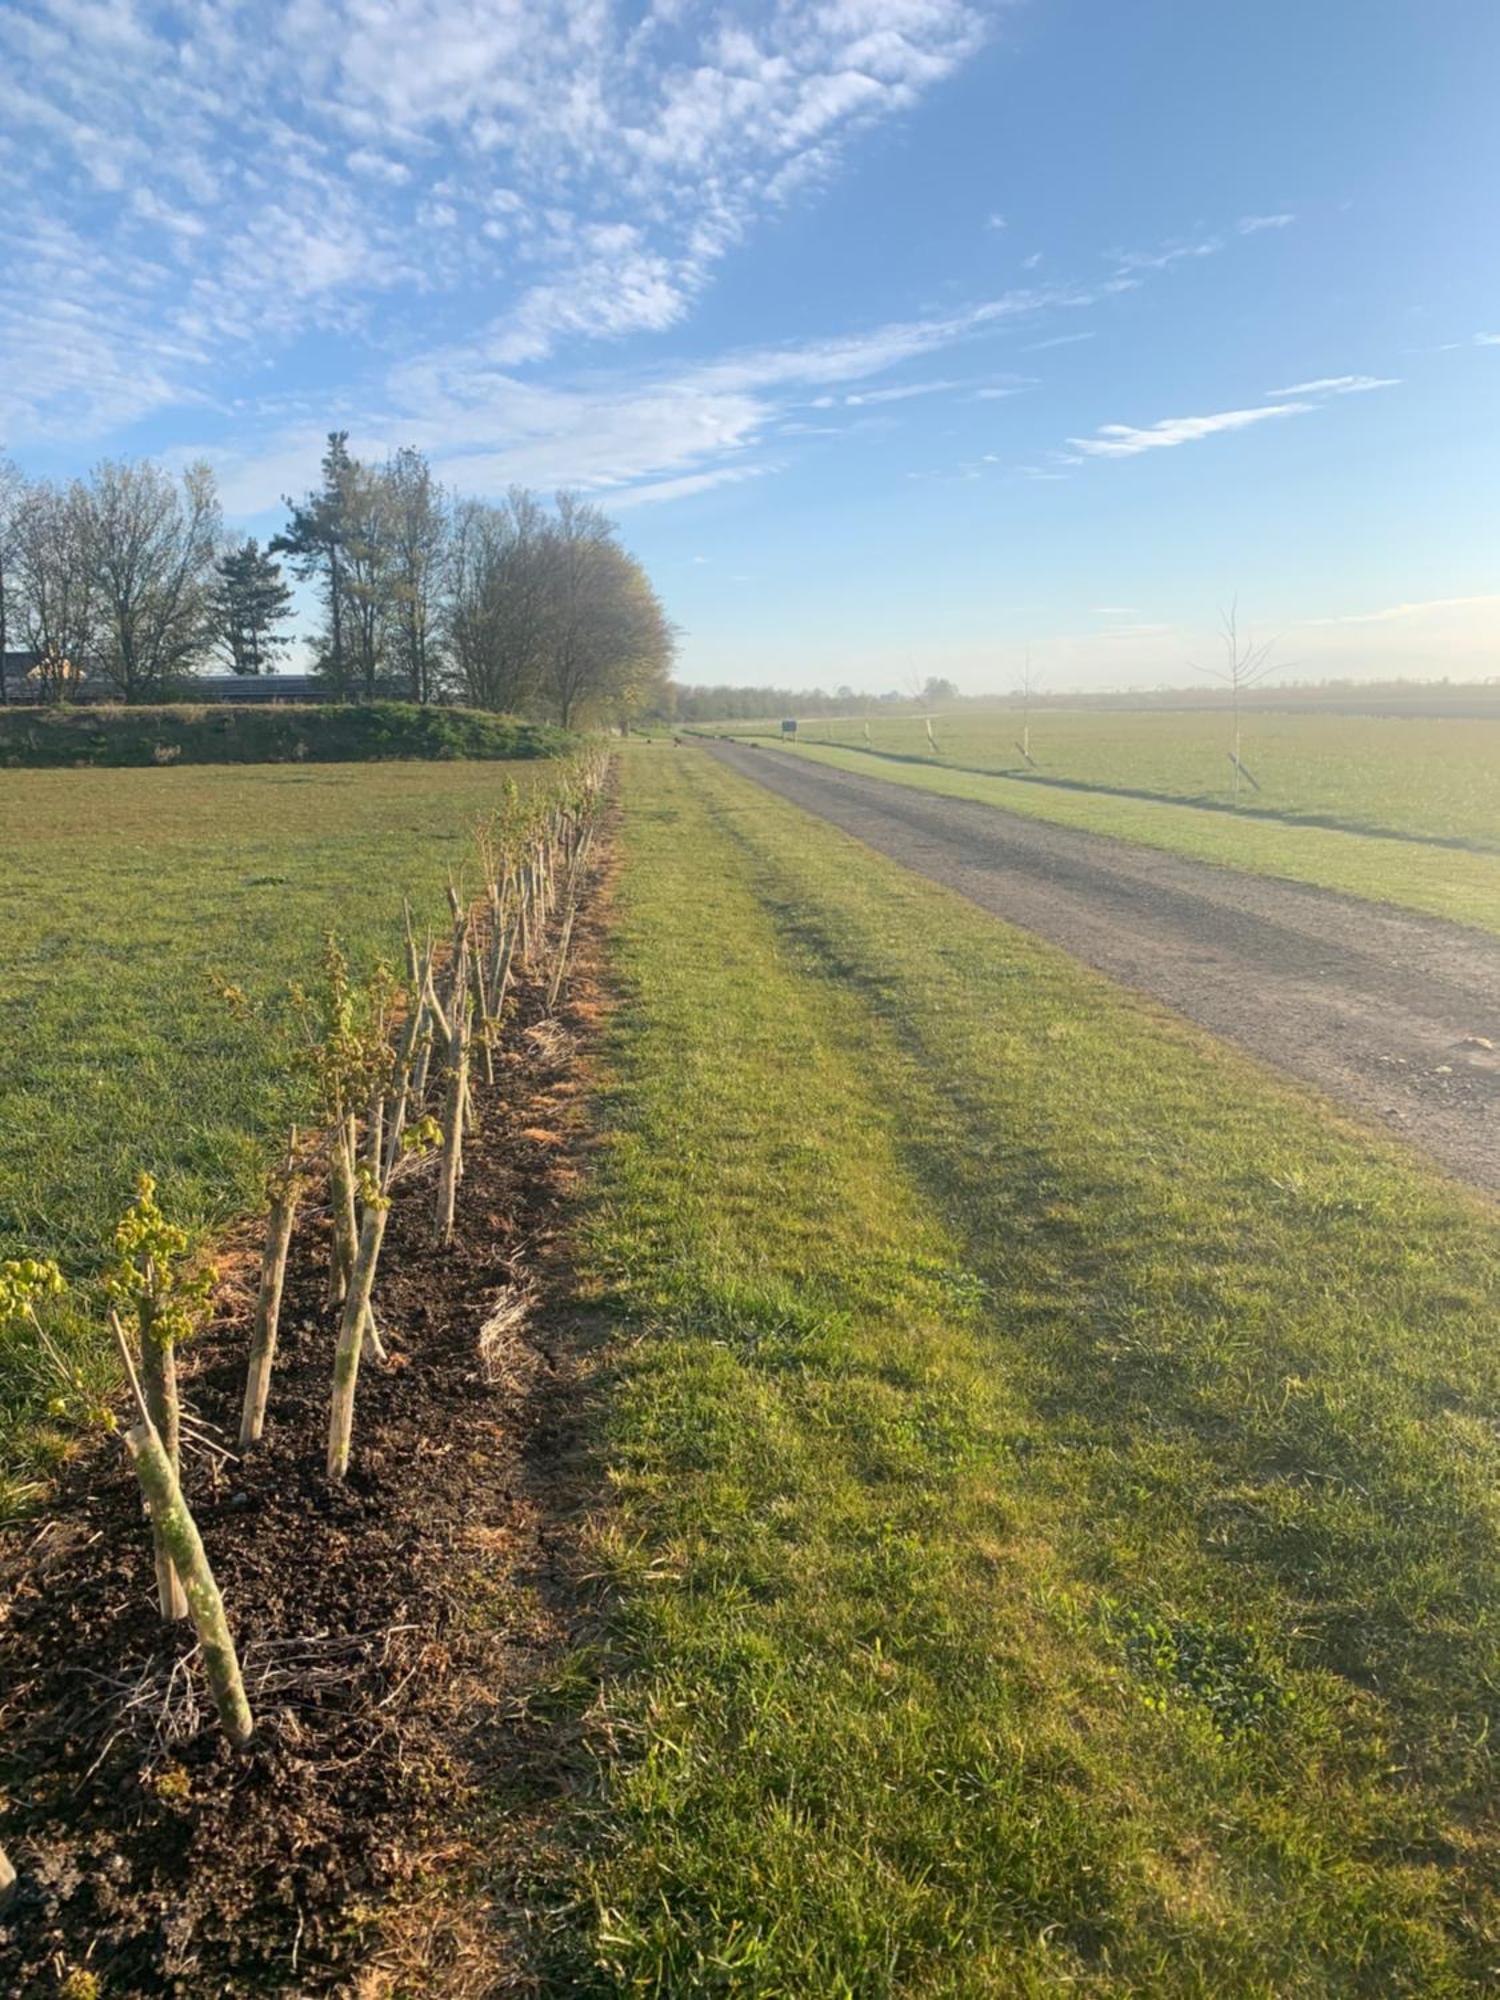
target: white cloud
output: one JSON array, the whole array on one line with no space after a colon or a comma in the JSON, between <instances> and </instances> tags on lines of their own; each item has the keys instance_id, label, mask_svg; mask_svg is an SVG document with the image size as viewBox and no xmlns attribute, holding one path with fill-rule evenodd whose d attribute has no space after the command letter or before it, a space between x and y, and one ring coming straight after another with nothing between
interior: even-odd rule
<instances>
[{"instance_id":1,"label":"white cloud","mask_svg":"<svg viewBox=\"0 0 1500 2000\"><path fill-rule=\"evenodd\" d=\"M1400 385L1400 378L1381 378L1365 375L1346 375L1315 379L1286 387L1268 390L1267 395L1274 398L1302 397L1314 395L1338 395L1363 393L1387 387Z\"/></svg>"},{"instance_id":2,"label":"white cloud","mask_svg":"<svg viewBox=\"0 0 1500 2000\"><path fill-rule=\"evenodd\" d=\"M1110 253L1111 260L1119 271L1130 272L1159 271L1169 269L1181 262L1203 259L1218 253L1224 248L1222 237L1212 236L1187 242L1172 242L1150 251L1116 251Z\"/></svg>"},{"instance_id":3,"label":"white cloud","mask_svg":"<svg viewBox=\"0 0 1500 2000\"><path fill-rule=\"evenodd\" d=\"M1021 351L1028 352L1038 352L1073 344L1093 340L1097 335L1092 331L1078 331L1051 337L1028 345Z\"/></svg>"},{"instance_id":4,"label":"white cloud","mask_svg":"<svg viewBox=\"0 0 1500 2000\"><path fill-rule=\"evenodd\" d=\"M1474 344L1480 346L1493 346L1500 347L1500 333L1492 333L1480 332L1473 336Z\"/></svg>"},{"instance_id":5,"label":"white cloud","mask_svg":"<svg viewBox=\"0 0 1500 2000\"><path fill-rule=\"evenodd\" d=\"M1240 218L1236 226L1238 234L1249 235L1267 231L1281 230L1296 222L1296 214L1289 212L1248 215Z\"/></svg>"},{"instance_id":6,"label":"white cloud","mask_svg":"<svg viewBox=\"0 0 1500 2000\"><path fill-rule=\"evenodd\" d=\"M1068 439L1079 452L1096 457L1122 458L1202 440L1215 435L1242 430L1274 418L1310 412L1318 406L1309 403L1285 402L1200 416L1168 418L1143 428L1119 424L1102 425L1094 437Z\"/></svg>"},{"instance_id":7,"label":"white cloud","mask_svg":"<svg viewBox=\"0 0 1500 2000\"><path fill-rule=\"evenodd\" d=\"M0 325L0 399L12 443L42 434L93 434L120 409L183 399L266 364L266 344L321 327L361 336L377 300L395 290L410 313L450 328L488 320L491 363L528 366L567 344L664 330L682 318L723 257L779 207L838 171L850 144L871 125L907 112L979 47L990 26L991 0L779 0L729 24L718 10L591 0L278 0L253 8L227 0L174 10L135 0L50 0L35 10L0 9L0 64L10 125L24 139L0 215L0 249L16 269L15 238L48 226L78 231L91 245L90 364L102 392L81 398L51 350L46 315L11 311ZM144 251L160 265L154 283L128 285ZM98 301L130 295L133 312L111 317ZM131 217L128 231L111 228L110 204Z\"/></svg>"},{"instance_id":8,"label":"white cloud","mask_svg":"<svg viewBox=\"0 0 1500 2000\"><path fill-rule=\"evenodd\" d=\"M841 399L846 407L856 407L897 402L939 393L955 391L965 386L962 382L945 379L934 380L849 393ZM817 399L815 407L820 405L823 399Z\"/></svg>"},{"instance_id":9,"label":"white cloud","mask_svg":"<svg viewBox=\"0 0 1500 2000\"><path fill-rule=\"evenodd\" d=\"M1482 594L1401 603L1370 612L1342 614L1303 621L1307 626L1318 627L1381 624L1424 618L1432 615L1453 612L1466 612L1475 608L1485 608L1500 615L1500 594Z\"/></svg>"},{"instance_id":10,"label":"white cloud","mask_svg":"<svg viewBox=\"0 0 1500 2000\"><path fill-rule=\"evenodd\" d=\"M411 178L411 169L402 162L372 148L358 148L347 154L345 164L355 174L393 186L405 185Z\"/></svg>"},{"instance_id":11,"label":"white cloud","mask_svg":"<svg viewBox=\"0 0 1500 2000\"><path fill-rule=\"evenodd\" d=\"M1007 218L997 213L991 213L987 219L986 228L993 231L1004 231L1008 226Z\"/></svg>"},{"instance_id":12,"label":"white cloud","mask_svg":"<svg viewBox=\"0 0 1500 2000\"><path fill-rule=\"evenodd\" d=\"M639 505L663 502L691 496L728 484L734 484L763 476L777 468L767 463L740 467L730 467L629 487L609 495L608 504L613 509L628 509Z\"/></svg>"}]
</instances>

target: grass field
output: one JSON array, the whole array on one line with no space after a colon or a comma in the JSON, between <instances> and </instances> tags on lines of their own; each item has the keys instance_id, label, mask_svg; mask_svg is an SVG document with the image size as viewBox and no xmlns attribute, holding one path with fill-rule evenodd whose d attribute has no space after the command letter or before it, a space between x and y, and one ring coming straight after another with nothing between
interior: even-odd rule
<instances>
[{"instance_id":1,"label":"grass field","mask_svg":"<svg viewBox=\"0 0 1500 2000\"><path fill-rule=\"evenodd\" d=\"M1009 776L980 774L927 759L872 755L867 750L825 746L815 723L792 754L945 795L971 799L1035 818L1156 847L1220 865L1317 885L1366 899L1387 902L1488 930L1500 930L1500 853L1393 834L1359 833L1246 811L1239 813L1126 795L1117 791L1055 786ZM1493 725L1451 721L1431 726L1459 732ZM770 741L768 736L745 730L748 740Z\"/></svg>"},{"instance_id":2,"label":"grass field","mask_svg":"<svg viewBox=\"0 0 1500 2000\"><path fill-rule=\"evenodd\" d=\"M94 1270L141 1167L158 1175L167 1212L198 1230L256 1207L266 1148L300 1109L283 1054L271 1048L264 1022L237 1020L216 992L215 974L242 987L253 1002L270 999L318 968L325 936L335 931L358 964L399 959L403 894L421 917L445 922L444 881L466 860L474 820L500 803L508 776L526 785L538 764L385 764L290 768L8 772L0 786L0 922L7 945L0 967L0 1037L8 1054L0 1074L0 1255L55 1255L74 1276ZM13 1353L0 1376L0 1404L8 1429L32 1407L34 1382Z\"/></svg>"},{"instance_id":3,"label":"grass field","mask_svg":"<svg viewBox=\"0 0 1500 2000\"><path fill-rule=\"evenodd\" d=\"M1241 785L1239 811L1251 815L1431 842L1449 842L1500 855L1500 720L1320 715L1250 710L1243 720L1242 757L1262 789ZM808 743L865 747L887 755L1007 776L1037 789L1064 785L1134 794L1204 809L1234 809L1233 768L1229 760L1230 718L1226 712L1202 710L1036 710L1031 717L1032 771L1021 754L1022 720L1018 711L961 711L934 718L931 744L922 718L913 715L805 722L801 734Z\"/></svg>"},{"instance_id":4,"label":"grass field","mask_svg":"<svg viewBox=\"0 0 1500 2000\"><path fill-rule=\"evenodd\" d=\"M600 1672L601 1798L577 1807L578 1881L558 1990L681 1995L1454 1995L1493 1990L1500 1973L1494 1714L1500 1677L1497 1540L1500 1248L1494 1212L1220 1047L696 755L629 752L604 1137L581 1246L587 1287L619 1326L598 1407L611 1493L591 1565L608 1586L605 1647L556 1698Z\"/></svg>"}]
</instances>

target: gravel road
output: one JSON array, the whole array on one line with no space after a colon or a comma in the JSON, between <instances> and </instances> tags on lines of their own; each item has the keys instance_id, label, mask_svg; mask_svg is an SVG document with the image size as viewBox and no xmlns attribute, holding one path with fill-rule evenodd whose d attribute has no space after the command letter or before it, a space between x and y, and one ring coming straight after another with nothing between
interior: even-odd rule
<instances>
[{"instance_id":1,"label":"gravel road","mask_svg":"<svg viewBox=\"0 0 1500 2000\"><path fill-rule=\"evenodd\" d=\"M942 796L772 750L717 743L707 746L720 761L1004 920L1050 940L1117 981L1141 991L1412 1141L1459 1178L1500 1195L1500 939L1414 913L1209 864Z\"/></svg>"}]
</instances>

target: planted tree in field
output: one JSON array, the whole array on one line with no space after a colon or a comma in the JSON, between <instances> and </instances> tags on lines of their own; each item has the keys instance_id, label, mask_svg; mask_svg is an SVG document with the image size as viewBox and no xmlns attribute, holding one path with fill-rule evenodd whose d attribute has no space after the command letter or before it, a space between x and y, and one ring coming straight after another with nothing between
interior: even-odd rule
<instances>
[{"instance_id":1,"label":"planted tree in field","mask_svg":"<svg viewBox=\"0 0 1500 2000\"><path fill-rule=\"evenodd\" d=\"M1017 747L1027 765L1035 769L1035 761L1031 754L1030 739L1030 716L1033 698L1040 684L1040 676L1034 674L1029 647L1025 656L1019 692L1022 705L1022 735Z\"/></svg>"},{"instance_id":2,"label":"planted tree in field","mask_svg":"<svg viewBox=\"0 0 1500 2000\"><path fill-rule=\"evenodd\" d=\"M1242 778L1258 792L1262 788L1242 760L1241 717L1242 697L1280 668L1272 659L1275 640L1256 643L1249 633L1240 635L1236 598L1223 614L1221 622L1222 665L1201 666L1194 661L1195 668L1224 683L1230 689L1230 720L1228 757L1233 769L1233 798L1238 805Z\"/></svg>"},{"instance_id":3,"label":"planted tree in field","mask_svg":"<svg viewBox=\"0 0 1500 2000\"><path fill-rule=\"evenodd\" d=\"M283 628L291 613L293 598L280 567L268 550L263 550L253 536L218 558L211 595L211 612L215 639L234 673L251 677L273 672L291 642Z\"/></svg>"},{"instance_id":4,"label":"planted tree in field","mask_svg":"<svg viewBox=\"0 0 1500 2000\"><path fill-rule=\"evenodd\" d=\"M114 1245L117 1260L105 1275L105 1288L117 1307L134 1321L146 1410L175 1479L179 1469L180 1415L175 1354L179 1343L197 1329L204 1317L215 1274L211 1266L192 1263L188 1233L167 1221L157 1202L155 1180L144 1171L138 1178L136 1199L117 1224ZM166 1541L156 1536L159 1599L165 1619L186 1617L189 1608Z\"/></svg>"}]
</instances>

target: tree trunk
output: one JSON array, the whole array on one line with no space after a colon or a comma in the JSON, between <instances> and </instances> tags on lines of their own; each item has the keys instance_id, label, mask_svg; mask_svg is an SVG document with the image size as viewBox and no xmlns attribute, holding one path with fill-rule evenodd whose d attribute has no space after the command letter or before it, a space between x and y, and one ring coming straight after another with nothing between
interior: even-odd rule
<instances>
[{"instance_id":1,"label":"tree trunk","mask_svg":"<svg viewBox=\"0 0 1500 2000\"><path fill-rule=\"evenodd\" d=\"M126 1433L126 1445L148 1503L155 1537L168 1549L171 1561L184 1581L187 1607L199 1642L209 1686L221 1726L233 1747L244 1748L253 1735L253 1722L221 1596L208 1563L199 1532L183 1498L175 1469L152 1423L143 1420Z\"/></svg>"}]
</instances>

